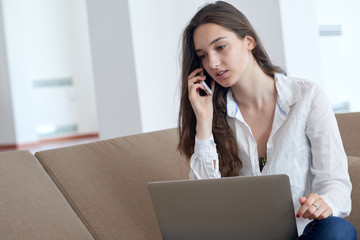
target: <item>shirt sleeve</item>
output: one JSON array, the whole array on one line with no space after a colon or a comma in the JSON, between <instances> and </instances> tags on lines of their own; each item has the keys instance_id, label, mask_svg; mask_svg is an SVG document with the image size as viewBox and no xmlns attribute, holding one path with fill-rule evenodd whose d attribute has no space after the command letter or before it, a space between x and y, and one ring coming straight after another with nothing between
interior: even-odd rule
<instances>
[{"instance_id":1,"label":"shirt sleeve","mask_svg":"<svg viewBox=\"0 0 360 240\"><path fill-rule=\"evenodd\" d=\"M216 145L214 141L213 135L208 139L199 139L195 136L195 143L194 152L190 160L190 168L189 179L201 179L218 178L222 178L219 169L219 164L218 155L216 149Z\"/></svg>"},{"instance_id":2,"label":"shirt sleeve","mask_svg":"<svg viewBox=\"0 0 360 240\"><path fill-rule=\"evenodd\" d=\"M315 96L312 102L306 129L306 133L311 145L312 162L310 170L313 177L312 190L323 198L326 203L332 208L333 215L343 217L348 216L351 210L351 191L352 187L349 176L347 158L343 146L336 119L326 95L324 91L319 88L315 89Z\"/></svg>"}]
</instances>

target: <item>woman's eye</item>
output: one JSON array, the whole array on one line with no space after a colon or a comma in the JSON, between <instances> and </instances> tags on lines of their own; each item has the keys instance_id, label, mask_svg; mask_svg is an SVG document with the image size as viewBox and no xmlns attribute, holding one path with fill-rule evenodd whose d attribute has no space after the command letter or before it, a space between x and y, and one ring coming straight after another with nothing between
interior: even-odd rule
<instances>
[{"instance_id":1,"label":"woman's eye","mask_svg":"<svg viewBox=\"0 0 360 240\"><path fill-rule=\"evenodd\" d=\"M219 50L221 50L225 48L227 46L225 45L221 45L216 48Z\"/></svg>"}]
</instances>

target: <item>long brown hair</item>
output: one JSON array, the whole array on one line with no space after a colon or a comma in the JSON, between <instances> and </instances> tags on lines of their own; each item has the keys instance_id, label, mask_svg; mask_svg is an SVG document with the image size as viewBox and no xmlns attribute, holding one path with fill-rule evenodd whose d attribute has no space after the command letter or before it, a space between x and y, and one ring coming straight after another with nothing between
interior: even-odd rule
<instances>
[{"instance_id":1,"label":"long brown hair","mask_svg":"<svg viewBox=\"0 0 360 240\"><path fill-rule=\"evenodd\" d=\"M232 31L241 39L250 36L255 40L256 45L252 51L253 56L260 67L267 75L273 77L276 72L283 73L282 69L272 64L254 29L244 14L228 3L219 0L218 2L206 5L199 10L191 20L183 32L182 41L182 51L181 96L178 123L178 128L179 140L178 147L179 151L189 159L194 152L196 125L196 118L188 97L188 77L190 73L200 66L201 61L196 54L193 39L193 35L196 28L205 23L214 23ZM215 82L215 89L213 97L214 114L212 131L217 148L219 159L219 167L222 177L238 176L242 167L242 163L239 158L236 140L227 122L227 102L226 97L228 89L223 87Z\"/></svg>"}]
</instances>

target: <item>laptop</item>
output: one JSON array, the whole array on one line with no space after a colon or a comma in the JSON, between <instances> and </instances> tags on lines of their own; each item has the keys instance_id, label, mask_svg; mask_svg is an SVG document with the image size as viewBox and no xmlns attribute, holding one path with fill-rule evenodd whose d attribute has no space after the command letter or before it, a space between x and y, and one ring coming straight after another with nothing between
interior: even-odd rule
<instances>
[{"instance_id":1,"label":"laptop","mask_svg":"<svg viewBox=\"0 0 360 240\"><path fill-rule=\"evenodd\" d=\"M153 182L149 183L148 187L159 225L163 240L195 240L244 239L249 240L274 239L279 240L294 239L298 237L289 179L287 175L270 175L264 176L237 177L201 180L186 180Z\"/></svg>"}]
</instances>

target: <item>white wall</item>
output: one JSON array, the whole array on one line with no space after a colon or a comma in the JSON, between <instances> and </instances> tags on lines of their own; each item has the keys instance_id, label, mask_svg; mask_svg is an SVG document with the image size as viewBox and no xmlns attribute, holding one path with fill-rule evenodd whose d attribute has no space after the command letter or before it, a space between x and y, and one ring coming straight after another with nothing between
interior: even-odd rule
<instances>
[{"instance_id":1,"label":"white wall","mask_svg":"<svg viewBox=\"0 0 360 240\"><path fill-rule=\"evenodd\" d=\"M360 1L356 0L345 0L341 1L331 0L316 0L317 14L317 23L320 25L340 25L342 30L341 36L320 37L320 44L322 68L327 91L330 99L333 104L339 104L345 102L350 102L350 111L360 111L360 96L359 92L360 86L360 79L358 71L360 63L359 59L360 53L360 27L359 29L360 17L359 13L360 5Z\"/></svg>"},{"instance_id":2,"label":"white wall","mask_svg":"<svg viewBox=\"0 0 360 240\"><path fill-rule=\"evenodd\" d=\"M87 0L87 7L89 22L90 38L92 54L95 85L100 138L104 139L133 134L142 132L137 84L134 61L132 37L130 28L128 2L127 0L105 0L101 1L95 0Z\"/></svg>"},{"instance_id":3,"label":"white wall","mask_svg":"<svg viewBox=\"0 0 360 240\"><path fill-rule=\"evenodd\" d=\"M0 117L0 145L9 144L15 144L16 140L15 135L15 130L12 107L13 106L11 98L9 79L8 75L6 50L4 33L3 24L0 24ZM2 5L0 0L0 23L3 23Z\"/></svg>"},{"instance_id":4,"label":"white wall","mask_svg":"<svg viewBox=\"0 0 360 240\"><path fill-rule=\"evenodd\" d=\"M74 85L75 96L74 102L76 111L75 116L76 121L79 123L77 133L77 134L98 133L98 122L96 104L95 87L93 71L88 20L87 11L86 0L67 0L67 11L70 17L69 28L69 47L70 55L69 59L70 67L70 71L75 80Z\"/></svg>"},{"instance_id":5,"label":"white wall","mask_svg":"<svg viewBox=\"0 0 360 240\"><path fill-rule=\"evenodd\" d=\"M78 130L70 135L79 134L94 133L98 131L97 124L94 87L92 71L89 39L88 32L85 0L2 0L4 21L0 23L4 28L5 48L7 55L0 67L7 69L12 101L12 109L14 113L13 124L16 132L15 143L20 144L37 142L40 138L38 128L42 126L65 126L71 124L78 126ZM67 78L72 79L74 85L70 86L51 88L34 88L32 83L36 80L54 80L59 78ZM10 135L5 134L6 142L13 142ZM6 123L7 128L11 125Z\"/></svg>"},{"instance_id":6,"label":"white wall","mask_svg":"<svg viewBox=\"0 0 360 240\"><path fill-rule=\"evenodd\" d=\"M292 76L307 79L316 82L321 86L324 87L324 83L322 77L321 65L320 48L318 29L316 17L316 3L312 0L304 0L300 1L296 0L279 0L280 5L282 32L286 65L286 70L289 76Z\"/></svg>"},{"instance_id":7,"label":"white wall","mask_svg":"<svg viewBox=\"0 0 360 240\"><path fill-rule=\"evenodd\" d=\"M25 7L27 7L26 1L14 0L2 0L4 23L5 42L7 53L7 62L11 93L13 103L14 121L16 136L16 142L28 143L38 139L35 131L36 127L33 116L33 101L31 92L32 88L30 79L28 76L29 67L27 61L27 55L29 50L24 42L27 37L26 20L26 14ZM19 6L24 6L20 8Z\"/></svg>"},{"instance_id":8,"label":"white wall","mask_svg":"<svg viewBox=\"0 0 360 240\"><path fill-rule=\"evenodd\" d=\"M35 81L40 80L52 81L52 79L63 78L72 78L75 82L75 78L71 70L71 64L69 60L72 59L72 51L70 51L70 39L69 28L72 19L69 13L68 1L50 0L31 0L33 1L18 2L18 4L24 4L24 10L22 17L24 20L26 35L22 43L26 48L27 52L25 55L28 70L26 76L31 84ZM74 98L76 94L72 86L65 86L61 87L51 87L31 88L33 103L32 116L36 126L35 132L37 137L39 128L53 128L70 124L76 124L77 122L75 115L76 111ZM50 134L46 132L39 132L42 134Z\"/></svg>"}]
</instances>

